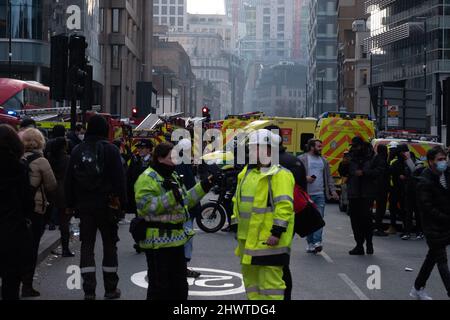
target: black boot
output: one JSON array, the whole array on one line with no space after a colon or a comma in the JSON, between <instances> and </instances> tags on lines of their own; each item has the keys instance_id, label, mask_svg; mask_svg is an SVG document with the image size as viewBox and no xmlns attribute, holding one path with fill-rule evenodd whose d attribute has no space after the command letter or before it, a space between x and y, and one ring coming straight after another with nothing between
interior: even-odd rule
<instances>
[{"instance_id":1,"label":"black boot","mask_svg":"<svg viewBox=\"0 0 450 320\"><path fill-rule=\"evenodd\" d=\"M365 248L361 245L357 245L355 248L350 251L349 252L350 255L363 255L365 254L364 249Z\"/></svg>"},{"instance_id":2,"label":"black boot","mask_svg":"<svg viewBox=\"0 0 450 320\"><path fill-rule=\"evenodd\" d=\"M73 257L76 255L72 252L67 248L68 249L63 249L62 253L62 257L69 258L69 257Z\"/></svg>"},{"instance_id":3,"label":"black boot","mask_svg":"<svg viewBox=\"0 0 450 320\"><path fill-rule=\"evenodd\" d=\"M29 298L38 297L40 296L40 292L39 292L32 287L32 285L23 285L22 288L22 298Z\"/></svg>"}]
</instances>

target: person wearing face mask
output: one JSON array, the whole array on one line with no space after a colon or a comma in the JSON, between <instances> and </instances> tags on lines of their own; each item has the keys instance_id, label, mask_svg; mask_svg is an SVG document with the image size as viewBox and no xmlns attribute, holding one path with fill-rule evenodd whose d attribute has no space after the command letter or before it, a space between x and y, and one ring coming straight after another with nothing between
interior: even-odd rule
<instances>
[{"instance_id":1,"label":"person wearing face mask","mask_svg":"<svg viewBox=\"0 0 450 320\"><path fill-rule=\"evenodd\" d=\"M68 150L68 154L70 155L72 151L77 145L81 144L84 139L86 131L86 130L81 124L77 124L79 125L76 125L75 131L71 131L67 134L67 138L69 141Z\"/></svg>"},{"instance_id":2,"label":"person wearing face mask","mask_svg":"<svg viewBox=\"0 0 450 320\"><path fill-rule=\"evenodd\" d=\"M437 265L441 278L447 291L448 296L450 297L450 273L448 264L446 247L450 245L450 171L445 150L441 147L437 146L427 152L427 159L429 167L424 170L420 178L417 186L418 190L418 197L417 201L422 217L422 225L429 251L416 279L414 286L410 292L410 296L419 300L430 300L432 299L425 291L426 284L435 265Z\"/></svg>"},{"instance_id":3,"label":"person wearing face mask","mask_svg":"<svg viewBox=\"0 0 450 320\"><path fill-rule=\"evenodd\" d=\"M145 251L147 259L149 284L147 294L147 300L187 300L188 296L187 267L184 248L185 244L194 236L194 230L184 224L190 219L189 210L199 203L202 198L207 194L216 181L212 175L204 179L188 191L176 171L174 145L170 143L164 142L155 147L151 166L142 173L135 184L135 194L138 216L146 219L144 238L139 243L140 248Z\"/></svg>"}]
</instances>

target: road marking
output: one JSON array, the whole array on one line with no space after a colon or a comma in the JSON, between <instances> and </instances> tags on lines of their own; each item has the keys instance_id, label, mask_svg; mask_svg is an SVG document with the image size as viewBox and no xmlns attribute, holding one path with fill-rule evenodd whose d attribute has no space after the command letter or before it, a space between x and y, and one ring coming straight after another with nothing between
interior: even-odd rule
<instances>
[{"instance_id":1,"label":"road marking","mask_svg":"<svg viewBox=\"0 0 450 320\"><path fill-rule=\"evenodd\" d=\"M352 290L358 297L361 300L370 300L361 290L346 274L342 273L339 274L339 276Z\"/></svg>"},{"instance_id":2,"label":"road marking","mask_svg":"<svg viewBox=\"0 0 450 320\"><path fill-rule=\"evenodd\" d=\"M333 259L325 252L323 251L322 250L321 255L328 263L332 264L334 263Z\"/></svg>"},{"instance_id":3,"label":"road marking","mask_svg":"<svg viewBox=\"0 0 450 320\"><path fill-rule=\"evenodd\" d=\"M188 278L188 283L190 287L205 288L214 289L209 291L203 290L201 291L189 290L189 296L201 296L205 297L210 296L218 296L235 295L245 293L245 287L243 281L242 274L229 271L216 269L200 268L189 268L195 271L201 271L202 275L198 279ZM148 287L148 283L146 279L147 271L136 273L131 276L131 282L140 287L147 289Z\"/></svg>"}]
</instances>

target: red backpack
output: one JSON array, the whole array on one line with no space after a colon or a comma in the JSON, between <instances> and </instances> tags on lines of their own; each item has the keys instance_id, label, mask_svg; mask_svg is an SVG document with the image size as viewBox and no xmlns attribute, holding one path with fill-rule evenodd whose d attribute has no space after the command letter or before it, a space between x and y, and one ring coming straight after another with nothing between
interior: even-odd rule
<instances>
[{"instance_id":1,"label":"red backpack","mask_svg":"<svg viewBox=\"0 0 450 320\"><path fill-rule=\"evenodd\" d=\"M295 214L299 214L305 210L309 203L315 206L315 203L314 203L309 195L303 188L296 184L294 188L294 210Z\"/></svg>"},{"instance_id":2,"label":"red backpack","mask_svg":"<svg viewBox=\"0 0 450 320\"><path fill-rule=\"evenodd\" d=\"M294 209L295 215L294 232L303 238L311 234L325 226L325 222L322 217L316 205L312 200L308 193L299 186L295 184L294 191Z\"/></svg>"}]
</instances>

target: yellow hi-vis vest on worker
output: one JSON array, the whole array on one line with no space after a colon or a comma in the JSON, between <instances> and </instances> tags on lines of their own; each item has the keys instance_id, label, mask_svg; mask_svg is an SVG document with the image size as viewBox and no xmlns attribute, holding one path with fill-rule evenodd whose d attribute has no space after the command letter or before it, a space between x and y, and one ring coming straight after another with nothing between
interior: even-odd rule
<instances>
[{"instance_id":1,"label":"yellow hi-vis vest on worker","mask_svg":"<svg viewBox=\"0 0 450 320\"><path fill-rule=\"evenodd\" d=\"M181 225L189 219L189 214L188 210L196 205L205 194L200 182L191 189L187 191L176 172L173 173L172 178L177 184L183 199L183 206L178 203L172 191L165 190L162 185L164 180L154 169L150 167L139 177L135 185L135 193L138 216L143 217L150 225L154 224L156 226L147 228L146 239L138 244L144 249L158 249L182 246L194 236L194 231ZM173 229L173 225L179 225L179 228ZM169 225L165 229L164 225Z\"/></svg>"},{"instance_id":2,"label":"yellow hi-vis vest on worker","mask_svg":"<svg viewBox=\"0 0 450 320\"><path fill-rule=\"evenodd\" d=\"M295 181L291 172L279 166L274 166L261 169L256 168L252 169L245 167L238 177L238 185L234 199L232 223L238 225L238 239L240 243L235 253L241 258L241 265L284 265L289 262L289 258L293 235L294 223L293 194ZM267 246L266 242L272 234L271 230L275 225L286 230L282 233L278 246ZM248 190L253 190L253 195L249 196ZM246 183L247 178L252 180Z\"/></svg>"}]
</instances>

